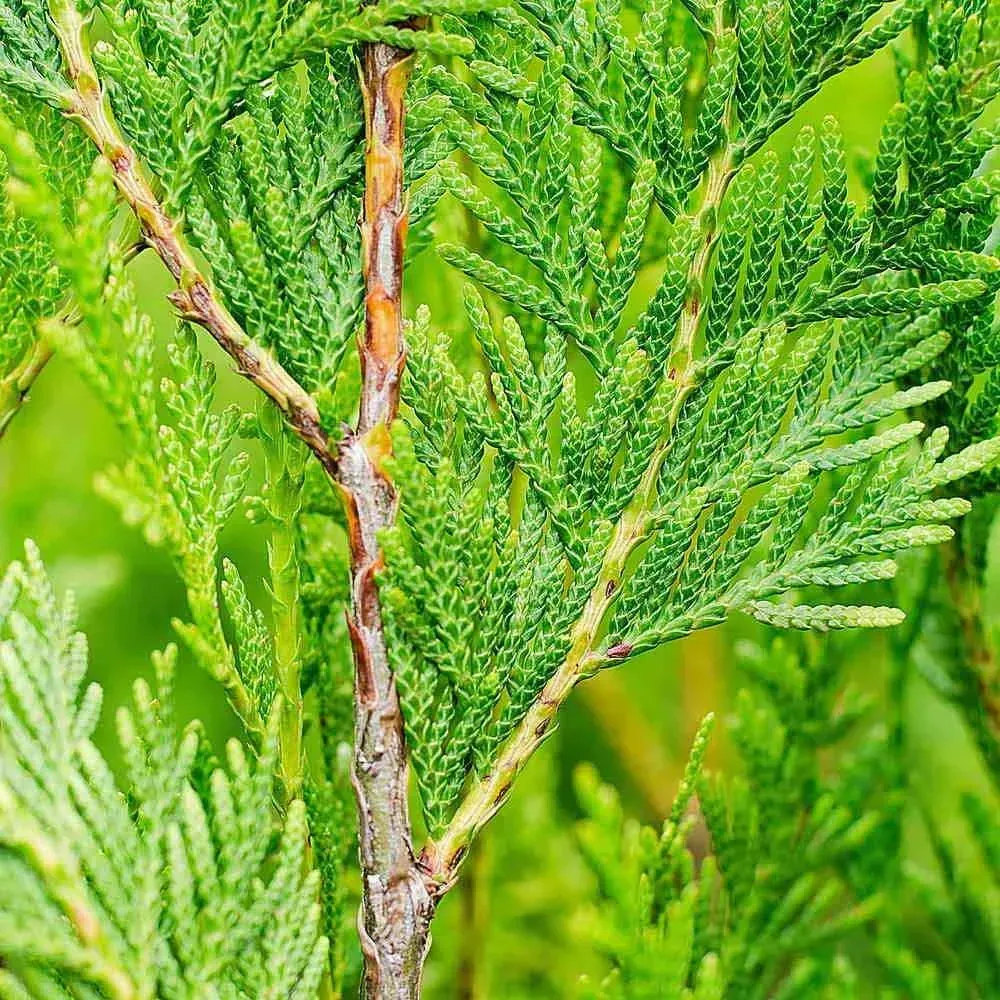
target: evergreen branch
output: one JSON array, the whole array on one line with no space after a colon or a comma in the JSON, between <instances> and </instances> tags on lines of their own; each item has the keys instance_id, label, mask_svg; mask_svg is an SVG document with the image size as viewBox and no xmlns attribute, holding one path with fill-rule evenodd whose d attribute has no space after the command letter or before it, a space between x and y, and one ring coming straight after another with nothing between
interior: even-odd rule
<instances>
[{"instance_id":1,"label":"evergreen branch","mask_svg":"<svg viewBox=\"0 0 1000 1000\"><path fill-rule=\"evenodd\" d=\"M421 857L437 883L444 888L454 883L460 865L473 839L503 805L519 773L552 730L557 712L579 682L594 674L604 659L626 658L632 653L631 647L611 648L604 657L596 651L601 625L616 597L630 556L648 534L658 497L658 477L682 404L695 386L696 360L693 348L701 310L702 297L717 243L719 216L723 200L736 172L726 143L709 165L701 206L689 223L691 230L701 234L701 240L690 266L685 297L675 335L670 376L674 386L668 426L659 445L652 454L635 495L618 522L593 589L571 633L569 653L517 727L484 778L476 782L463 799L443 834L424 848Z\"/></svg>"},{"instance_id":2,"label":"evergreen branch","mask_svg":"<svg viewBox=\"0 0 1000 1000\"><path fill-rule=\"evenodd\" d=\"M201 272L176 220L172 219L154 193L137 156L121 132L102 88L91 55L86 21L71 0L56 0L50 5L53 23L73 90L62 98L65 113L80 125L112 168L115 186L136 217L144 242L155 250L179 286L169 297L185 319L202 327L236 363L238 372L263 391L276 405L293 431L318 459L330 478L337 476L338 452L323 428L318 407L310 394L292 377L271 352L256 344L227 310ZM296 662L285 659L279 663L280 682L285 698L279 742L282 776L290 798L301 788L301 722L302 702ZM253 696L231 662L221 675L235 709L252 731L260 732L262 727ZM182 627L182 633L215 673L221 668L211 664L215 653L202 647L195 632ZM208 573L213 592L200 595L203 606L215 607L214 573ZM221 633L221 622L217 621L217 646L228 651L229 647ZM284 579L280 577L276 603L282 605Z\"/></svg>"},{"instance_id":3,"label":"evergreen branch","mask_svg":"<svg viewBox=\"0 0 1000 1000\"><path fill-rule=\"evenodd\" d=\"M71 0L52 0L50 7L53 25L60 43L72 91L62 97L63 111L83 128L112 168L116 187L140 223L143 238L161 258L179 287L169 296L184 318L204 328L236 364L238 373L258 387L277 405L295 432L313 452L331 477L335 476L337 464L336 448L323 428L315 401L267 350L254 343L219 300L207 279L203 276L182 235L179 222L169 216L151 186L136 155L125 140L102 89L91 54L87 29L88 23Z\"/></svg>"},{"instance_id":4,"label":"evergreen branch","mask_svg":"<svg viewBox=\"0 0 1000 1000\"><path fill-rule=\"evenodd\" d=\"M370 996L417 995L434 904L413 859L407 802L407 779L402 720L382 628L375 574L382 562L376 535L394 520L396 502L393 487L382 467L390 452L388 429L398 409L399 381L405 359L401 320L401 280L406 218L402 192L403 96L412 53L379 42L366 46L363 79L368 137L363 235L366 285L366 326L360 349L363 381L358 426L333 450L314 401L271 354L254 343L216 297L181 236L178 226L155 196L133 150L127 144L102 93L86 36L86 21L69 1L52 3L53 19L74 90L66 102L66 113L79 122L112 167L117 188L139 220L145 240L156 250L179 286L170 299L186 319L203 327L237 363L239 372L273 399L291 426L342 490L348 514L353 583L349 629L356 662L357 687L355 784L361 817L361 856L364 879L362 933L366 962L366 987ZM290 739L282 755L296 757L299 699L287 710L295 714L282 729ZM296 767L293 759L286 764L294 788Z\"/></svg>"},{"instance_id":5,"label":"evergreen branch","mask_svg":"<svg viewBox=\"0 0 1000 1000\"><path fill-rule=\"evenodd\" d=\"M429 928L435 905L423 875L414 862L408 803L408 773L402 714L384 632L376 575L383 562L378 535L394 523L397 509L396 491L384 467L391 455L390 428L398 410L400 381L406 356L402 327L402 275L407 216L403 193L404 99L413 53L378 42L364 47L361 78L366 122L365 188L362 230L365 285L365 329L359 341L362 381L357 428L345 435L340 454L340 484L346 504L351 555L351 606L348 623L355 664L355 751L353 777L360 822L360 856L363 884L359 928L365 960L364 995L368 998L417 998L429 942Z\"/></svg>"},{"instance_id":6,"label":"evergreen branch","mask_svg":"<svg viewBox=\"0 0 1000 1000\"><path fill-rule=\"evenodd\" d=\"M948 459L935 468L946 438L933 436L910 473L902 447L924 429L918 421L835 446L826 439L930 402L951 388L946 378L875 398L874 393L926 366L948 343L934 316L984 301L992 286L965 271L990 271L978 261L924 250L925 205L895 200L885 232L868 235L848 195L846 160L836 123L826 123L822 138L823 197L812 198L813 133L806 128L796 145L783 199L778 194L778 158L766 155L722 213L729 187L746 162L747 122L735 120L731 33L718 4L698 122L677 181L681 193L700 191L694 212L668 217L673 242L661 286L634 329L620 339L614 295L627 295L649 221L648 168L637 167L627 208L622 197L608 226L621 237L610 268L600 219L602 160L591 139L581 137L578 162L566 167L566 124L592 95L571 96L558 78L568 73L551 12L530 5L553 42L537 84L484 77L494 108L455 82L438 79L448 99L473 123L453 139L502 193L491 199L450 166L439 171L446 189L467 207L489 235L486 251L444 246L443 257L547 329L537 365L512 317L499 338L482 303L467 297L466 310L492 377L465 385L437 344L421 343L425 356L413 363L414 451L429 498L404 497L404 546L394 560L393 626L411 646L400 654L407 710L418 718L413 733L421 790L431 836L420 857L442 893L451 885L474 837L504 803L519 772L553 729L556 712L579 681L608 665L743 612L788 628L886 627L903 617L895 608L773 605L767 599L806 586L838 586L887 579L896 564L863 558L950 539L945 521L968 510L961 502L920 500L950 475ZM598 375L598 388L584 418L572 377L548 335L553 327L573 338ZM812 540L796 547L821 473L854 466ZM459 569L469 595L471 652L462 628L442 625L464 612L435 592L435 574ZM517 466L530 484L517 530L493 493L510 489L505 467ZM479 509L491 547L436 546L421 523L448 523L471 545L482 530L468 520ZM885 29L830 57L854 59L890 40L914 13L904 4ZM929 273L915 286L893 274L892 248L911 244ZM628 47L616 21L597 19L606 50L628 76ZM886 317L868 369L860 319ZM531 142L544 150L541 183L521 179ZM993 462L995 443L955 459L970 473ZM628 113L647 98L625 79L624 131L641 134ZM497 450L487 496L471 486L489 465L482 455L486 444ZM544 454L550 419L561 428L558 459ZM512 561L531 582L514 584L494 562ZM504 600L480 630L474 618L497 594ZM867 16L851 11L842 32L852 39ZM492 726L485 740L448 725L476 728L473 717ZM522 130L510 110L523 96L530 125ZM625 573L631 556L652 536L635 575ZM617 601L609 642L600 647L606 615ZM745 513L751 490L766 483L770 490ZM619 487L611 487L619 454L624 459ZM620 153L615 137L584 121ZM968 198L992 197L985 181ZM587 269L600 307L590 305ZM593 50L578 63L601 65ZM818 281L809 272L825 257ZM558 211L564 198L567 234ZM808 28L808 11L794 29Z\"/></svg>"},{"instance_id":7,"label":"evergreen branch","mask_svg":"<svg viewBox=\"0 0 1000 1000\"><path fill-rule=\"evenodd\" d=\"M393 0L356 7L283 0L100 0L107 44L88 48L95 0L3 0L0 12L0 141L9 161L11 214L0 209L0 262L14 278L0 289L0 435L53 345L80 373L123 432L128 460L98 487L175 560L191 613L176 629L243 716L260 757L249 765L238 743L221 773L197 731L176 737L165 656L156 695L141 683L120 725L128 786L95 763L96 692L81 693L81 650L35 568L0 585L0 880L13 883L10 912L0 914L0 996L338 996L343 978L350 768L360 823L362 991L367 1000L416 1000L435 910L580 680L741 613L768 627L817 631L896 626L915 602L891 589L899 552L950 541L974 494L999 485L1000 338L996 324L995 173L984 159L1000 133L982 123L1000 90L997 0L686 0L632 4L614 0ZM708 733L702 730L664 832L641 831L594 785L581 842L606 895L598 951L614 968L586 997L855 995L837 939L873 920L893 844L894 801L869 812L885 747L873 732L827 781L819 754L838 746L860 716L831 648L804 660L794 634L747 666L761 691L740 696L734 735L748 780L728 787L698 779ZM987 766L1000 775L1000 677L981 603L987 522L945 555L952 595L939 624L953 656L923 670L964 716ZM913 21L914 51L898 50L900 97L859 177L871 196L855 204L848 155L836 121L755 155L826 79L887 45ZM111 240L122 199L174 278L182 327L162 382L151 327ZM402 270L424 247L440 199L453 216L439 215L440 257L466 275L467 338L432 332L426 307L402 336ZM219 544L250 475L250 456L231 451L248 434L262 443L264 484L248 513L268 524L268 616ZM937 824L929 824L950 923L974 931L951 948L971 988L998 953ZM200 325L267 396L257 421L216 404L214 369L199 355ZM77 146L102 153L84 186L68 142L26 116L40 100ZM415 857L408 803L410 758L429 840ZM468 53L478 58L410 76L415 52ZM694 857L684 846L698 807L711 834L711 857ZM1000 843L977 813L969 820L987 862L1000 874ZM865 585L874 598L827 599L820 591ZM902 745L901 670L890 755ZM923 657L916 621L897 651ZM356 365L341 363L365 307ZM81 318L55 320L70 290ZM945 997L944 986L888 996ZM353 707L354 758L343 753ZM403 171L416 190L408 213ZM944 488L972 476L960 497Z\"/></svg>"}]
</instances>

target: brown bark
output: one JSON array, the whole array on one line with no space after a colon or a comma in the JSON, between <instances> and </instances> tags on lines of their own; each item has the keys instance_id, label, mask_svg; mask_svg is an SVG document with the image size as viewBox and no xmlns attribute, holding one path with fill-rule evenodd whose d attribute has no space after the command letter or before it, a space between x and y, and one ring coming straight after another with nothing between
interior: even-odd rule
<instances>
[{"instance_id":1,"label":"brown bark","mask_svg":"<svg viewBox=\"0 0 1000 1000\"><path fill-rule=\"evenodd\" d=\"M403 258L407 221L403 192L404 97L412 54L385 44L369 44L363 50L362 81L366 121L365 195L362 228L366 291L364 332L359 339L362 387L357 429L347 435L341 449L339 479L347 507L352 561L352 605L348 621L355 662L355 755L353 777L359 812L359 847L363 884L359 929L365 960L364 995L371 1000L399 1000L418 997L435 901L414 858L408 806L408 773L402 716L384 635L376 576L383 562L376 535L396 520L396 493L383 465L390 452L389 428L398 410L400 376L405 362L401 309Z\"/></svg>"}]
</instances>

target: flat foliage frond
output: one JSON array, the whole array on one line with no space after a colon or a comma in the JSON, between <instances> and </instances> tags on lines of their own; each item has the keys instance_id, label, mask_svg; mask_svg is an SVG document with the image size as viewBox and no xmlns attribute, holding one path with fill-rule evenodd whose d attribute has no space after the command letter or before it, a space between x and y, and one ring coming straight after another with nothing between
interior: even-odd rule
<instances>
[{"instance_id":1,"label":"flat foliage frond","mask_svg":"<svg viewBox=\"0 0 1000 1000\"><path fill-rule=\"evenodd\" d=\"M461 152L426 169L421 192L456 199L475 222L478 247L443 241L438 253L468 277L465 308L482 360L470 377L425 313L414 322L406 397L412 457L405 457L402 519L390 552L395 649L431 828L443 828L470 772L486 776L496 754L555 675L580 677L741 613L778 627L822 630L896 625L904 614L892 606L838 604L830 589L894 576L897 551L947 540L969 503L949 495L948 484L992 466L1000 451L987 420L960 430L956 449L940 429L919 442L929 415L972 383L992 321L999 272L988 242L997 178L983 159L996 140L984 110L997 92L997 10L946 5L932 17L932 44L918 65L900 55L902 96L885 123L865 202L849 196L845 147L835 120L799 131L786 164L761 146L825 78L893 41L915 18L919 5L740 5L733 25L706 9L690 18L650 4L638 35L625 34L619 8L528 5L467 20L478 58L456 73L435 66L425 75L419 114L437 123L434 153Z\"/></svg>"}]
</instances>

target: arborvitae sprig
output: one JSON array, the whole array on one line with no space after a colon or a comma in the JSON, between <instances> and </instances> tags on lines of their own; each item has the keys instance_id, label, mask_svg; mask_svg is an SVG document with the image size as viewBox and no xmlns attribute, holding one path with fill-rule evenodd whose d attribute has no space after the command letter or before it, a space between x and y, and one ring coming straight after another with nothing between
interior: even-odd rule
<instances>
[{"instance_id":1,"label":"arborvitae sprig","mask_svg":"<svg viewBox=\"0 0 1000 1000\"><path fill-rule=\"evenodd\" d=\"M306 818L301 801L291 801L282 822L272 808L274 735L273 725L260 760L251 762L238 740L228 744L226 767L217 766L197 724L178 735L170 710L174 649L154 657L158 683L155 692L143 681L135 682L133 707L118 712L117 728L126 777L122 786L91 740L102 706L99 686L84 687L87 658L86 640L76 631L73 602L58 599L44 573L37 551L29 544L25 564L14 564L0 583L0 714L3 724L0 734L0 872L7 890L0 920L0 986L6 996L150 998L201 995L314 997L324 968L328 943L319 933L318 878L305 864Z\"/></svg>"},{"instance_id":2,"label":"arborvitae sprig","mask_svg":"<svg viewBox=\"0 0 1000 1000\"><path fill-rule=\"evenodd\" d=\"M117 423L128 446L128 463L107 471L98 482L98 488L121 509L126 521L141 527L151 542L162 544L173 557L187 592L193 622L175 622L175 628L203 667L226 686L235 707L251 731L260 733L272 699L267 679L248 663L243 670L224 630L219 596L218 537L244 494L250 465L246 454L230 455L241 422L238 407L214 412L214 368L199 355L191 329L185 329L167 351L173 377L157 380L150 320L136 311L133 291L118 254L109 241L113 192L108 169L98 162L91 175L74 231L46 212L50 196L34 150L23 132L11 138L7 148L20 150L12 191L22 212L41 226L72 289L79 322L48 321L43 332L75 365ZM259 653L258 639L239 609L246 601L244 593L230 607L250 655ZM234 569L229 569L231 593L241 594Z\"/></svg>"},{"instance_id":3,"label":"arborvitae sprig","mask_svg":"<svg viewBox=\"0 0 1000 1000\"><path fill-rule=\"evenodd\" d=\"M188 318L204 324L205 296L214 319L207 325L252 379L262 368L275 373L282 388L269 390L283 411L299 414L298 430L329 465L334 446L320 424L348 417L357 403L335 390L344 347L358 316L361 283L356 257L360 107L350 60L324 51L339 41L380 37L453 52L464 44L438 34L384 26L427 11L390 5L360 13L280 6L262 13L257 7L109 7L95 70L77 7L56 3L51 18L29 6L12 13L48 35L54 57L46 99L81 122L104 157L79 226L47 216L52 195L42 163L23 136L8 133L22 211L34 217L66 265L83 319L79 326L50 324L44 334L75 362L122 428L130 454L129 465L102 478L101 487L150 538L172 552L187 590L193 621L176 626L198 660L227 687L231 700L258 743L270 713L278 712L276 757L264 765L278 773L287 802L306 791L315 828L315 856L323 877L323 924L331 941L328 988L338 989L344 973L344 868L353 841L344 806L345 770L338 747L345 737L341 670L344 628L327 637L327 621L342 619L343 593L317 613L299 607L297 516L303 492L300 457L273 426L263 432L269 451L267 510L271 538L272 620L254 607L234 565L219 562L218 534L244 492L249 462L229 453L236 434L250 428L235 408L212 412L214 370L195 353L192 328L186 328L171 357L177 377L157 388L151 326L135 311L120 252L110 248L110 174L143 228L143 241L155 247L180 286L171 299ZM321 707L325 764L304 788L304 688L316 681L316 671L303 676L302 633L323 636L311 659L323 661ZM205 252L248 335L221 304L184 241L179 205L188 211L195 244ZM110 103L126 123L126 136L102 99L95 73L110 75ZM11 58L28 61L29 51L14 45ZM225 34L222 56L214 46L220 30ZM290 367L277 369L268 348ZM315 400L287 372L301 376ZM272 14L283 24L276 39Z\"/></svg>"},{"instance_id":4,"label":"arborvitae sprig","mask_svg":"<svg viewBox=\"0 0 1000 1000\"><path fill-rule=\"evenodd\" d=\"M911 21L918 6L900 3L866 27L881 5L740 7L734 29L721 11L696 17L706 52L671 76L656 69L651 50L665 31L663 12L649 8L639 37L625 38L616 6L596 11L531 4L466 23L486 63L519 69L540 59L538 78L472 67L473 82L435 67L426 78L439 122L476 174L445 160L425 183L457 199L480 224L481 247L439 244L439 255L516 311L500 323L478 291L466 291L466 308L487 375L464 376L421 317L412 333L407 403L415 456L404 481L402 529L391 549L395 648L430 827L440 832L444 866L499 804L525 759L550 730L554 708L586 674L743 612L780 627L826 630L899 624L897 608L834 604L814 590L891 577L895 551L947 540L966 502L938 498L946 484L990 466L1000 453L995 439L944 458L947 436L937 433L916 447L924 425L905 416L948 393L951 381L924 375L954 336L964 337L969 315L991 310L996 270L984 232L940 225L939 216L992 206L992 174L976 175L994 131L981 121L982 101L999 86L993 49L969 47L955 68L955 107L934 107L939 146L930 160L918 144L929 115L914 81L889 120L876 167L877 195L861 207L849 198L844 147L835 120L800 133L786 169L772 153L746 160L827 75L891 42ZM732 32L761 13L778 76L753 93ZM626 312L652 235L664 240L656 290L639 314ZM950 7L940 13L939 38L991 36L992 16ZM586 358L596 390L567 371L567 340ZM642 120L688 122L672 136L657 128L647 137L629 117L639 105ZM629 191L610 220L601 211L614 184ZM526 170L528 150L540 152L541 168ZM939 74L925 65L913 73L925 83ZM656 87L668 77L676 90L662 97ZM670 144L670 153L650 145L653 135ZM467 773L478 779L461 799Z\"/></svg>"},{"instance_id":5,"label":"arborvitae sprig","mask_svg":"<svg viewBox=\"0 0 1000 1000\"><path fill-rule=\"evenodd\" d=\"M330 421L346 416L331 410L336 377L360 316L362 281L355 263L360 250L356 221L360 203L360 164L356 155L361 113L354 68L346 49L314 57L306 64L280 72L271 91L249 90L242 114L223 131L206 156L205 170L198 174L184 208L198 246L212 262L213 277L245 328L257 341L276 350L281 359L318 399Z\"/></svg>"}]
</instances>

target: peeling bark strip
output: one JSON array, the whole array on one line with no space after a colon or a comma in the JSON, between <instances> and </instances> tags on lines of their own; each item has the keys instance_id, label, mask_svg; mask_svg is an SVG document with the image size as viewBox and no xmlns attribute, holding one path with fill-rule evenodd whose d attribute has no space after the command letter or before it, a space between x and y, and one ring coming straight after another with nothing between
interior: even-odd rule
<instances>
[{"instance_id":1,"label":"peeling bark strip","mask_svg":"<svg viewBox=\"0 0 1000 1000\"><path fill-rule=\"evenodd\" d=\"M408 219L403 194L404 97L413 54L384 44L367 44L363 57L362 81L366 122L365 184L363 228L363 267L366 286L364 339L360 351L363 379L358 432L365 435L379 424L390 425L398 409L400 376L405 362L401 309L403 258Z\"/></svg>"},{"instance_id":2,"label":"peeling bark strip","mask_svg":"<svg viewBox=\"0 0 1000 1000\"><path fill-rule=\"evenodd\" d=\"M384 44L368 44L363 52L362 81L366 122L365 192L362 231L366 290L364 331L359 340L362 386L357 430L347 434L340 451L339 480L347 508L352 562L352 605L348 620L355 661L355 753L353 779L359 810L359 851L363 883L359 930L365 958L364 995L369 1000L417 1000L422 970L430 940L429 927L436 903L414 858L408 806L408 774L402 715L384 636L376 576L382 564L376 533L394 523L397 505L395 491L383 468L390 449L389 428L398 410L400 378L405 361L401 309L403 257L407 220L403 194L404 96L413 54Z\"/></svg>"}]
</instances>

